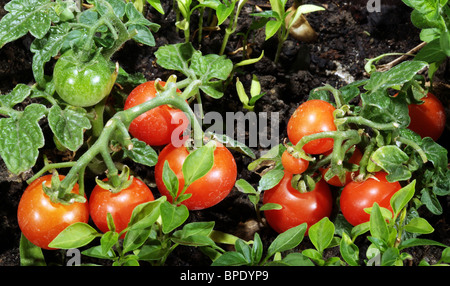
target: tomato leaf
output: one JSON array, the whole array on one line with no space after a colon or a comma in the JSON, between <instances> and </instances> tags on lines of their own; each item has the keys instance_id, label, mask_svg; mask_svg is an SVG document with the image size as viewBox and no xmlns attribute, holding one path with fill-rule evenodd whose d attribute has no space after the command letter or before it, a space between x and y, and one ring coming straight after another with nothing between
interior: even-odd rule
<instances>
[{"instance_id":1,"label":"tomato leaf","mask_svg":"<svg viewBox=\"0 0 450 286\"><path fill-rule=\"evenodd\" d=\"M58 54L62 47L69 34L70 28L69 24L65 23L56 26L52 26L49 31L47 35L41 39L35 39L30 47L30 51L34 53L32 67L34 77L36 81L40 86L44 87L46 83L44 76L44 66L50 59Z\"/></svg>"},{"instance_id":2,"label":"tomato leaf","mask_svg":"<svg viewBox=\"0 0 450 286\"><path fill-rule=\"evenodd\" d=\"M53 105L50 109L48 116L49 125L54 134L61 144L65 147L72 151L76 151L80 148L84 141L84 131L91 128L91 124L89 119L86 117L87 113L85 109L78 107L68 106L63 110L57 105Z\"/></svg>"},{"instance_id":3,"label":"tomato leaf","mask_svg":"<svg viewBox=\"0 0 450 286\"><path fill-rule=\"evenodd\" d=\"M44 147L44 136L38 122L45 114L46 110L45 106L38 104L30 104L25 109L18 117L4 118L0 119L0 154L6 165L12 173L17 174L28 170L35 165L39 152L39 148Z\"/></svg>"},{"instance_id":4,"label":"tomato leaf","mask_svg":"<svg viewBox=\"0 0 450 286\"><path fill-rule=\"evenodd\" d=\"M224 134L220 134L212 133L207 132L206 136L210 137L209 136L213 139L218 141L230 149L235 150L244 154L248 156L253 159L257 158L256 157L256 156L252 150L244 144L236 140L235 140L228 136Z\"/></svg>"},{"instance_id":5,"label":"tomato leaf","mask_svg":"<svg viewBox=\"0 0 450 286\"><path fill-rule=\"evenodd\" d=\"M159 48L155 53L156 58L159 65L166 69L179 71L192 80L199 80L202 82L198 88L211 97L215 98L219 98L223 96L222 81L227 79L233 69L233 65L232 61L224 56L220 56L215 54L202 55L202 53L194 49L191 43L179 43L181 44L166 45Z\"/></svg>"},{"instance_id":6,"label":"tomato leaf","mask_svg":"<svg viewBox=\"0 0 450 286\"><path fill-rule=\"evenodd\" d=\"M133 149L129 150L128 151L125 147L124 150L124 155L133 160L134 162L151 167L156 165L158 157L158 155L154 149L150 146L143 142L135 138L132 138L131 140L133 144Z\"/></svg>"},{"instance_id":7,"label":"tomato leaf","mask_svg":"<svg viewBox=\"0 0 450 286\"><path fill-rule=\"evenodd\" d=\"M411 177L411 173L408 168L405 164L409 160L409 156L399 148L394 145L387 145L379 148L373 152L370 158L374 163L384 169L388 174L385 178L390 182L407 180Z\"/></svg>"},{"instance_id":8,"label":"tomato leaf","mask_svg":"<svg viewBox=\"0 0 450 286\"><path fill-rule=\"evenodd\" d=\"M21 37L30 32L34 37L39 39L44 37L50 28L52 22L58 22L59 18L53 7L56 4L50 0L14 0L7 3L4 7L5 10L9 12L0 20L0 47Z\"/></svg>"},{"instance_id":9,"label":"tomato leaf","mask_svg":"<svg viewBox=\"0 0 450 286\"><path fill-rule=\"evenodd\" d=\"M258 191L261 191L268 190L274 187L281 181L284 176L284 171L282 170L277 169L273 169L264 174L261 178L259 182L258 189Z\"/></svg>"},{"instance_id":10,"label":"tomato leaf","mask_svg":"<svg viewBox=\"0 0 450 286\"><path fill-rule=\"evenodd\" d=\"M132 251L137 249L145 243L148 238L150 234L152 229L151 226L150 227L137 229L131 229L126 233L125 238L123 242L123 251L124 253Z\"/></svg>"},{"instance_id":11,"label":"tomato leaf","mask_svg":"<svg viewBox=\"0 0 450 286\"><path fill-rule=\"evenodd\" d=\"M104 255L108 255L107 254L116 243L118 241L119 237L118 233L114 231L109 231L102 235L102 236L100 240L102 254Z\"/></svg>"},{"instance_id":12,"label":"tomato leaf","mask_svg":"<svg viewBox=\"0 0 450 286\"><path fill-rule=\"evenodd\" d=\"M58 235L53 241L49 243L49 247L56 248L66 249L77 248L84 246L90 243L94 239L100 235L91 225L84 223L78 222L70 225L66 228L60 233Z\"/></svg>"},{"instance_id":13,"label":"tomato leaf","mask_svg":"<svg viewBox=\"0 0 450 286\"><path fill-rule=\"evenodd\" d=\"M185 160L182 167L182 171L185 182L185 187L193 183L193 182L207 174L212 168L214 163L214 151L216 147L215 141L209 141L207 144L195 150L188 155Z\"/></svg>"},{"instance_id":14,"label":"tomato leaf","mask_svg":"<svg viewBox=\"0 0 450 286\"><path fill-rule=\"evenodd\" d=\"M374 72L368 81L363 87L367 90L373 92L386 89L395 86L403 84L409 81L421 70L427 66L427 63L420 61L407 61L400 64L385 72Z\"/></svg>"},{"instance_id":15,"label":"tomato leaf","mask_svg":"<svg viewBox=\"0 0 450 286\"><path fill-rule=\"evenodd\" d=\"M3 95L0 96L0 105L6 107L12 108L13 107L17 104L22 102L29 96L31 92L31 88L28 86L24 84L19 84L14 87L14 88L10 93Z\"/></svg>"},{"instance_id":16,"label":"tomato leaf","mask_svg":"<svg viewBox=\"0 0 450 286\"><path fill-rule=\"evenodd\" d=\"M405 230L412 233L424 234L428 234L434 232L434 228L430 225L428 221L423 218L418 217L414 217L408 224L405 225Z\"/></svg>"}]
</instances>

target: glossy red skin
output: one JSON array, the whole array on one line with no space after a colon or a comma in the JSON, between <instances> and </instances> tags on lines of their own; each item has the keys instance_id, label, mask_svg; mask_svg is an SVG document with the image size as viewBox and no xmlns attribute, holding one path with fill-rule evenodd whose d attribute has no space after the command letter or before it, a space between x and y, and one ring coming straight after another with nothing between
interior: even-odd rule
<instances>
[{"instance_id":1,"label":"glossy red skin","mask_svg":"<svg viewBox=\"0 0 450 286\"><path fill-rule=\"evenodd\" d=\"M298 159L294 157L293 157L287 150L283 152L281 159L282 164L285 170L291 173L296 174L300 174L307 170L307 169L309 165L309 161L299 158Z\"/></svg>"},{"instance_id":2,"label":"glossy red skin","mask_svg":"<svg viewBox=\"0 0 450 286\"><path fill-rule=\"evenodd\" d=\"M44 192L42 186L44 180L46 186L50 187L52 175L45 175L33 181L25 190L20 200L17 213L19 226L24 236L32 243L37 246L45 249L52 250L48 245L58 234L71 224L78 222L88 223L89 218L89 209L88 202L82 203L77 202L69 205L58 204L52 203L50 199ZM79 187L77 183L71 192L79 194ZM61 175L59 177L61 181L65 177Z\"/></svg>"},{"instance_id":3,"label":"glossy red skin","mask_svg":"<svg viewBox=\"0 0 450 286\"><path fill-rule=\"evenodd\" d=\"M128 188L124 189L117 193L113 193L110 191L102 188L98 185L95 186L90 196L90 212L92 220L101 232L105 233L109 230L107 222L107 213L111 213L116 228L116 232L120 233L122 231L127 227L134 209L137 205L154 200L154 197L149 187L139 179L133 177L133 182ZM125 233L120 237L124 239Z\"/></svg>"},{"instance_id":4,"label":"glossy red skin","mask_svg":"<svg viewBox=\"0 0 450 286\"><path fill-rule=\"evenodd\" d=\"M352 181L352 172L346 172L346 179L344 183L343 183L339 180L338 176L335 176L328 180L327 183L333 186L340 187L344 186ZM350 163L355 164L359 164L360 161L362 157L362 154L360 150L356 148L354 152L348 161ZM321 172L323 178L330 167L327 168L319 168L320 173ZM354 176L357 176L358 172L355 172Z\"/></svg>"},{"instance_id":5,"label":"glossy red skin","mask_svg":"<svg viewBox=\"0 0 450 286\"><path fill-rule=\"evenodd\" d=\"M422 138L426 137L430 137L435 141L439 139L443 132L445 128L446 118L445 109L443 105L437 97L430 93L428 93L427 96L421 99L425 103L421 104L410 104L408 107L411 120L410 124L408 128L419 134Z\"/></svg>"},{"instance_id":6,"label":"glossy red skin","mask_svg":"<svg viewBox=\"0 0 450 286\"><path fill-rule=\"evenodd\" d=\"M150 110L139 116L132 121L129 128L130 134L136 138L152 146L161 146L170 143L173 132L177 132L179 134L174 134L175 138L179 138L180 136L187 127L189 123L187 116L180 110L172 108L167 105L163 105ZM157 92L155 88L155 81L149 81L139 85L130 93L125 102L124 106L124 110L128 109L155 98ZM164 86L166 82L159 82Z\"/></svg>"},{"instance_id":7,"label":"glossy red skin","mask_svg":"<svg viewBox=\"0 0 450 286\"><path fill-rule=\"evenodd\" d=\"M265 216L268 223L276 232L281 233L291 228L306 222L309 230L309 226L313 225L325 217L329 217L331 213L333 205L332 195L329 187L324 180L320 180L313 191L302 193L292 187L291 182L292 174L285 172L285 175L278 185L271 189L264 191L263 199L263 203L274 203L282 205L282 209L278 210L270 210L264 211Z\"/></svg>"},{"instance_id":8,"label":"glossy red skin","mask_svg":"<svg viewBox=\"0 0 450 286\"><path fill-rule=\"evenodd\" d=\"M351 182L344 187L340 197L340 207L343 214L347 221L354 226L370 221L370 215L363 210L372 207L376 201L380 207L386 208L392 211L390 204L390 200L393 194L400 190L401 186L399 182L395 182L391 183L386 180L387 173L383 172L379 172L375 174L376 179L370 178L363 182Z\"/></svg>"},{"instance_id":9,"label":"glossy red skin","mask_svg":"<svg viewBox=\"0 0 450 286\"><path fill-rule=\"evenodd\" d=\"M291 143L295 145L305 136L327 131L335 131L336 127L334 123L333 111L336 109L328 102L321 100L309 100L299 106L288 121L287 130L288 137ZM332 149L334 141L332 138L325 138L323 139L316 139L304 145L303 150L309 154L322 154Z\"/></svg>"},{"instance_id":10,"label":"glossy red skin","mask_svg":"<svg viewBox=\"0 0 450 286\"><path fill-rule=\"evenodd\" d=\"M237 173L237 167L233 156L229 150L221 144L217 142L217 146L214 152L214 163L212 169L204 176L192 183L186 190L185 194L193 194L190 198L182 202L189 210L199 210L211 207L222 201L231 191L236 181ZM172 198L164 184L162 177L164 162L167 160L171 169L177 175L179 182L179 189L178 193L180 193L184 187L184 180L182 172L182 166L189 153L185 146L175 147L169 143L161 152L158 159L158 162L155 167L155 178L158 189L162 195L167 196L168 200L172 203Z\"/></svg>"}]
</instances>

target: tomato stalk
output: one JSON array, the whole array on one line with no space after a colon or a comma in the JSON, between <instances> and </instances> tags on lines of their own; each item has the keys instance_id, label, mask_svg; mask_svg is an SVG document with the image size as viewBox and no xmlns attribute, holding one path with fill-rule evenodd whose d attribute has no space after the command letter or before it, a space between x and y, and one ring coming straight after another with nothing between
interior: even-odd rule
<instances>
[{"instance_id":1,"label":"tomato stalk","mask_svg":"<svg viewBox=\"0 0 450 286\"><path fill-rule=\"evenodd\" d=\"M130 137L127 127L138 116L156 107L163 105L170 105L185 112L194 130L193 138L196 146L202 146L203 142L203 131L192 110L183 97L178 95L176 91L176 84L173 82L168 82L164 91L158 97L134 107L117 113L107 122L97 140L77 161L72 167L58 188L58 197L63 198L66 193L70 191L73 184L79 178L80 174L84 172L85 167L100 153L108 169L108 176L114 185L119 185L118 171L108 151L110 139L115 137L128 149L132 148Z\"/></svg>"}]
</instances>

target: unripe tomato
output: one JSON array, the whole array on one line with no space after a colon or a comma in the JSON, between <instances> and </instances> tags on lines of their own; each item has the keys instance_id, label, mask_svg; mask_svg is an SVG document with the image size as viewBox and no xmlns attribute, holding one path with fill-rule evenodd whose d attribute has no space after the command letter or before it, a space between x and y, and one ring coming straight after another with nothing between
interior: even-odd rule
<instances>
[{"instance_id":1,"label":"unripe tomato","mask_svg":"<svg viewBox=\"0 0 450 286\"><path fill-rule=\"evenodd\" d=\"M130 186L116 193L104 189L98 185L95 186L90 196L90 212L92 220L101 232L105 233L109 230L107 222L107 213L111 213L117 233L119 233L127 227L135 207L140 204L155 200L154 197L147 185L137 178L133 177L133 180ZM120 237L124 238L125 234ZM106 182L108 179L104 179Z\"/></svg>"},{"instance_id":2,"label":"unripe tomato","mask_svg":"<svg viewBox=\"0 0 450 286\"><path fill-rule=\"evenodd\" d=\"M309 165L309 161L305 160L301 158L296 158L292 156L287 150L283 152L281 159L282 164L285 170L293 174L300 174L307 170L307 169Z\"/></svg>"},{"instance_id":3,"label":"unripe tomato","mask_svg":"<svg viewBox=\"0 0 450 286\"><path fill-rule=\"evenodd\" d=\"M263 204L274 203L281 205L283 209L277 210L268 210L264 211L265 216L268 223L274 230L280 233L306 222L308 228L325 217L329 217L331 213L333 205L332 195L328 185L322 179L317 183L314 190L308 192L302 193L292 187L291 181L293 175L286 171L284 176L278 185L271 189L264 191L263 198Z\"/></svg>"},{"instance_id":4,"label":"unripe tomato","mask_svg":"<svg viewBox=\"0 0 450 286\"><path fill-rule=\"evenodd\" d=\"M408 128L417 133L423 138L426 137L430 137L435 141L439 139L445 129L446 119L445 109L443 105L437 97L431 93L428 93L427 96L421 99L425 103L421 104L411 104L408 106L409 110L409 115L411 119L410 123Z\"/></svg>"},{"instance_id":5,"label":"unripe tomato","mask_svg":"<svg viewBox=\"0 0 450 286\"><path fill-rule=\"evenodd\" d=\"M115 77L110 69L106 60L103 56L98 55L88 63L80 64L75 57L73 50L69 50L60 57L56 63L53 73L56 91L61 98L66 102L74 106L85 107L93 106L98 103L110 93L115 81Z\"/></svg>"},{"instance_id":6,"label":"unripe tomato","mask_svg":"<svg viewBox=\"0 0 450 286\"><path fill-rule=\"evenodd\" d=\"M362 182L353 181L346 185L343 190L340 197L340 207L343 214L347 221L354 226L370 221L370 215L363 210L372 207L376 201L380 207L386 208L392 211L390 204L390 200L394 193L401 189L401 186L399 182L395 182L391 183L386 180L387 173L381 171L375 174L374 178L370 178Z\"/></svg>"},{"instance_id":7,"label":"unripe tomato","mask_svg":"<svg viewBox=\"0 0 450 286\"><path fill-rule=\"evenodd\" d=\"M333 113L336 108L329 103L322 100L310 100L301 104L295 111L288 121L287 130L288 137L291 143L295 145L305 136L327 131L334 131L337 129L334 123ZM302 147L304 151L309 154L322 154L332 149L334 141L332 138L325 138L321 139L317 139L309 142Z\"/></svg>"},{"instance_id":8,"label":"unripe tomato","mask_svg":"<svg viewBox=\"0 0 450 286\"><path fill-rule=\"evenodd\" d=\"M187 127L189 123L187 116L180 110L172 108L166 105L162 105L152 109L140 115L131 122L129 129L130 134L136 138L152 146L159 146L169 144L172 138L179 138ZM130 93L125 102L124 110L131 108L157 97L157 92L155 86L155 81L149 81L139 85ZM165 82L160 81L161 85L165 86Z\"/></svg>"},{"instance_id":9,"label":"unripe tomato","mask_svg":"<svg viewBox=\"0 0 450 286\"><path fill-rule=\"evenodd\" d=\"M186 190L184 194L192 194L192 196L181 203L186 206L189 210L198 210L211 207L222 201L231 191L235 183L237 175L237 167L233 156L229 150L218 141L214 154L214 161L212 169L205 175L192 183ZM180 193L184 187L184 179L182 171L183 164L189 152L185 146L175 147L169 143L161 152L158 159L158 162L155 167L155 180L158 188L161 194L166 196L171 203L173 200L162 179L164 162L168 161L170 167L177 176L179 181L179 189L178 193Z\"/></svg>"},{"instance_id":10,"label":"unripe tomato","mask_svg":"<svg viewBox=\"0 0 450 286\"><path fill-rule=\"evenodd\" d=\"M44 193L42 185L44 182L47 187L51 186L52 175L47 175L39 178L32 182L25 190L20 200L17 214L19 226L23 234L30 242L39 247L46 249L54 249L47 246L58 234L71 224L78 222L88 223L89 217L89 207L87 201L84 203L77 202L67 205L51 202L50 198ZM79 194L79 188L77 183L72 189L72 193ZM60 180L64 179L64 175L59 175Z\"/></svg>"}]
</instances>

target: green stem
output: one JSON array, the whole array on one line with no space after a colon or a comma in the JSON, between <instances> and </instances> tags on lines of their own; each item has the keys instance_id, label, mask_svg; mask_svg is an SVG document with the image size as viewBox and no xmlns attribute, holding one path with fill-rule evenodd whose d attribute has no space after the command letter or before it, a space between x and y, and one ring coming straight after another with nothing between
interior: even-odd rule
<instances>
[{"instance_id":1,"label":"green stem","mask_svg":"<svg viewBox=\"0 0 450 286\"><path fill-rule=\"evenodd\" d=\"M192 110L183 98L176 94L176 83L168 83L166 86L166 90L157 97L151 100L129 109L116 113L106 124L103 130L95 143L78 159L77 163L70 170L63 181L61 183L61 188L65 190L77 179L77 176L97 154L101 154L107 165L114 172L115 168L111 162L108 162L110 157L108 152L109 148L109 142L120 124L127 126L138 116L158 106L165 105L170 105L184 112L187 116L194 130L194 143L201 147L203 143L203 133L201 125L197 120Z\"/></svg>"},{"instance_id":2,"label":"green stem","mask_svg":"<svg viewBox=\"0 0 450 286\"><path fill-rule=\"evenodd\" d=\"M403 137L398 137L394 140L397 141L401 143L409 146L413 148L420 156L423 162L424 163L425 163L429 160L428 159L425 153L421 147L415 142L409 139L407 139Z\"/></svg>"},{"instance_id":3,"label":"green stem","mask_svg":"<svg viewBox=\"0 0 450 286\"><path fill-rule=\"evenodd\" d=\"M374 137L372 137L369 142L365 149L364 153L360 161L359 166L359 172L360 176L364 178L366 176L367 172L367 167L372 153L375 148L376 144L376 138Z\"/></svg>"},{"instance_id":4,"label":"green stem","mask_svg":"<svg viewBox=\"0 0 450 286\"><path fill-rule=\"evenodd\" d=\"M369 127L373 129L384 130L394 130L400 127L399 123L394 122L388 123L377 123L360 116L355 116L353 117L349 117L339 118L335 120L335 125L340 125L345 123L349 124L354 123L352 124L363 125Z\"/></svg>"},{"instance_id":5,"label":"green stem","mask_svg":"<svg viewBox=\"0 0 450 286\"><path fill-rule=\"evenodd\" d=\"M27 184L31 184L34 180L42 176L42 175L50 170L54 169L65 168L69 168L74 166L78 163L76 161L72 161L70 162L54 163L50 164L46 164L42 169L29 179L25 182L27 182Z\"/></svg>"},{"instance_id":6,"label":"green stem","mask_svg":"<svg viewBox=\"0 0 450 286\"><path fill-rule=\"evenodd\" d=\"M324 86L316 88L315 91L326 91L330 92L333 96L336 104L336 108L338 109L342 107L344 102L341 92L337 89L328 84L324 85Z\"/></svg>"}]
</instances>

